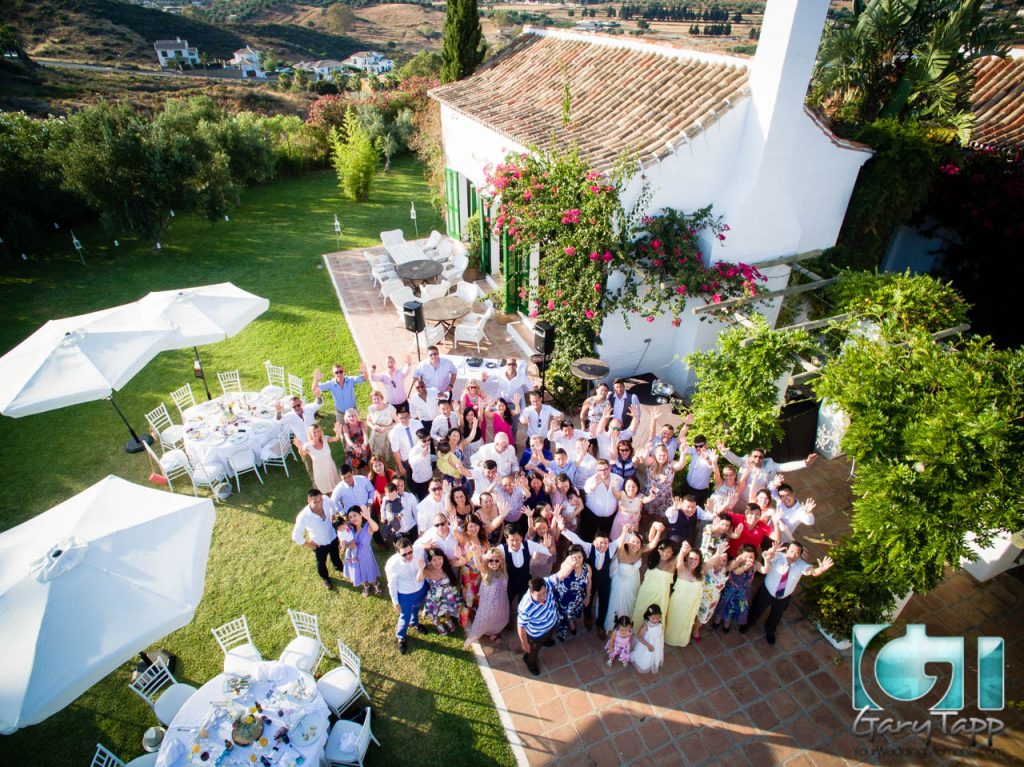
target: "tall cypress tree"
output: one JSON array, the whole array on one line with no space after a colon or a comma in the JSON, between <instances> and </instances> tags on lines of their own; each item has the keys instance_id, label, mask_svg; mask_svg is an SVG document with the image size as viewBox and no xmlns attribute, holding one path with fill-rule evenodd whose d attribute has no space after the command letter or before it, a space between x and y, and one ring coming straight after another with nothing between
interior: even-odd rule
<instances>
[{"instance_id":1,"label":"tall cypress tree","mask_svg":"<svg viewBox=\"0 0 1024 767\"><path fill-rule=\"evenodd\" d=\"M448 0L443 38L441 77L443 84L468 77L484 59L486 43L483 37L477 4L476 0Z\"/></svg>"}]
</instances>

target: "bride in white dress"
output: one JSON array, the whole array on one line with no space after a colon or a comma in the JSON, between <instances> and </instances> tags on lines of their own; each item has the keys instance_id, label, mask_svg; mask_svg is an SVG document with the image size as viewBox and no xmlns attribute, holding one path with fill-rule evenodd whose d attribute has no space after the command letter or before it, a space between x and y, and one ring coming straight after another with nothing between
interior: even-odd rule
<instances>
[{"instance_id":1,"label":"bride in white dress","mask_svg":"<svg viewBox=\"0 0 1024 767\"><path fill-rule=\"evenodd\" d=\"M611 634L614 629L614 623L616 615L632 615L641 581L640 569L644 555L653 549L661 535L652 529L652 541L646 548L637 534L627 524L617 542L615 555L610 569L611 585L608 611L604 626L605 631Z\"/></svg>"}]
</instances>

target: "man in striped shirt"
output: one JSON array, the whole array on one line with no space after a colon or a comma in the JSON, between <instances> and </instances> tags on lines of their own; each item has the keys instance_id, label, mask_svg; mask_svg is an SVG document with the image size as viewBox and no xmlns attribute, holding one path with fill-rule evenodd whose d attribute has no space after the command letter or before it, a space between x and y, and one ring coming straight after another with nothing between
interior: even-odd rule
<instances>
[{"instance_id":1,"label":"man in striped shirt","mask_svg":"<svg viewBox=\"0 0 1024 767\"><path fill-rule=\"evenodd\" d=\"M539 676L538 656L541 646L553 646L555 643L553 638L558 618L556 600L554 592L558 582L565 579L575 568L575 558L568 557L556 574L543 578L533 577L529 583L529 590L523 597L518 608L518 632L524 654L523 659L532 675Z\"/></svg>"}]
</instances>

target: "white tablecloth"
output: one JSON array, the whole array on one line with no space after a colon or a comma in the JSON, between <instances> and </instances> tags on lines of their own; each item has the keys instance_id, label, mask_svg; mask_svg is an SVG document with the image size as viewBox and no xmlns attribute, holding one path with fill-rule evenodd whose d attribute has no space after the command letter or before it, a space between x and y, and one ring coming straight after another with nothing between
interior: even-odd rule
<instances>
[{"instance_id":1,"label":"white tablecloth","mask_svg":"<svg viewBox=\"0 0 1024 767\"><path fill-rule=\"evenodd\" d=\"M273 399L261 399L259 394L250 392L241 394L233 393L223 395L211 401L187 408L183 413L185 427L184 448L193 464L217 462L228 469L228 455L249 448L260 462L261 449L279 436L283 425L276 418Z\"/></svg>"},{"instance_id":2,"label":"white tablecloth","mask_svg":"<svg viewBox=\"0 0 1024 767\"><path fill-rule=\"evenodd\" d=\"M411 261L427 259L427 257L422 249L417 245L411 242L403 242L401 243L385 245L385 249L394 261L396 265Z\"/></svg>"},{"instance_id":3,"label":"white tablecloth","mask_svg":"<svg viewBox=\"0 0 1024 767\"><path fill-rule=\"evenodd\" d=\"M472 379L481 380L482 375L485 371L490 379L504 374L504 369L501 364L501 360L493 358L482 358L482 365L475 367L471 367L467 364L470 358L459 355L444 354L444 357L452 362L457 372L457 379L454 389L457 397L461 397L466 384ZM517 358L517 369L527 391L532 388L527 373L528 360Z\"/></svg>"},{"instance_id":4,"label":"white tablecloth","mask_svg":"<svg viewBox=\"0 0 1024 767\"><path fill-rule=\"evenodd\" d=\"M258 664L250 688L238 696L224 687L229 674L218 675L202 686L182 707L174 718L161 745L157 765L161 767L182 767L194 765L205 767L262 767L261 757L266 757L274 766L291 767L295 755L304 757L304 767L317 767L326 742L329 710L310 675L275 661ZM247 747L236 746L227 752L224 741L231 740L232 723L238 716L252 711L257 700L261 704L262 712L271 722L264 722L263 736L268 741L265 747L257 743ZM303 746L296 727L305 716L318 717L322 720L317 729L317 735ZM274 736L283 727L288 727L290 744L275 741ZM296 696L298 684L303 684L308 700L300 701ZM208 756L206 760L201 759L205 752Z\"/></svg>"}]
</instances>

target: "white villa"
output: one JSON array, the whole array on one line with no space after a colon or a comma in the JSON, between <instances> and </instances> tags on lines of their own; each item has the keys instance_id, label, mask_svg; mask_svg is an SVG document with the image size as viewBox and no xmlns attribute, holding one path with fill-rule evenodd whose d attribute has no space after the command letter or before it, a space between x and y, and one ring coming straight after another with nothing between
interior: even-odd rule
<instances>
[{"instance_id":1,"label":"white villa","mask_svg":"<svg viewBox=\"0 0 1024 767\"><path fill-rule=\"evenodd\" d=\"M828 8L828 0L769 0L756 55L751 59L709 54L616 36L530 28L468 79L439 87L430 93L440 103L448 185L448 234L459 238L468 216L484 205L477 189L484 185L484 167L502 160L508 152L540 146L576 144L595 169L608 172L625 152L637 155L639 166L623 192L623 205L630 210L646 182L652 193L648 213L669 207L690 212L710 204L731 228L725 243L702 242L702 250L714 260L765 265L766 291L786 287L791 267L777 260L834 245L860 168L872 155L867 147L839 139L803 104ZM651 372L682 389L693 382L689 369L674 361L694 350L712 348L722 325L692 316L690 307L702 302L693 300L680 327L673 328L667 315L649 324L634 316L629 331L621 314L605 320L597 355L610 365L612 377ZM496 238L485 236L481 263L492 275L503 275L512 303L521 284L536 279L536 256L508 252ZM572 122L562 125L563 72L569 72ZM778 303L761 309L774 323Z\"/></svg>"},{"instance_id":2,"label":"white villa","mask_svg":"<svg viewBox=\"0 0 1024 767\"><path fill-rule=\"evenodd\" d=\"M341 60L327 60L304 61L293 64L293 69L306 71L316 81L330 79L332 73L336 71L343 72L347 71L347 66Z\"/></svg>"},{"instance_id":3,"label":"white villa","mask_svg":"<svg viewBox=\"0 0 1024 767\"><path fill-rule=\"evenodd\" d=\"M190 47L187 41L178 37L174 40L157 40L154 45L160 66L165 67L171 66L175 60L180 59L186 63L194 65L199 63L199 55L197 47Z\"/></svg>"},{"instance_id":4,"label":"white villa","mask_svg":"<svg viewBox=\"0 0 1024 767\"><path fill-rule=\"evenodd\" d=\"M392 71L395 63L392 60L384 58L382 53L374 51L364 51L353 54L342 63L350 69L360 70L369 74L380 75Z\"/></svg>"},{"instance_id":5,"label":"white villa","mask_svg":"<svg viewBox=\"0 0 1024 767\"><path fill-rule=\"evenodd\" d=\"M228 62L228 66L239 69L243 79L266 79L266 73L262 68L260 62L260 53L247 45L245 48L234 51L232 59Z\"/></svg>"}]
</instances>

